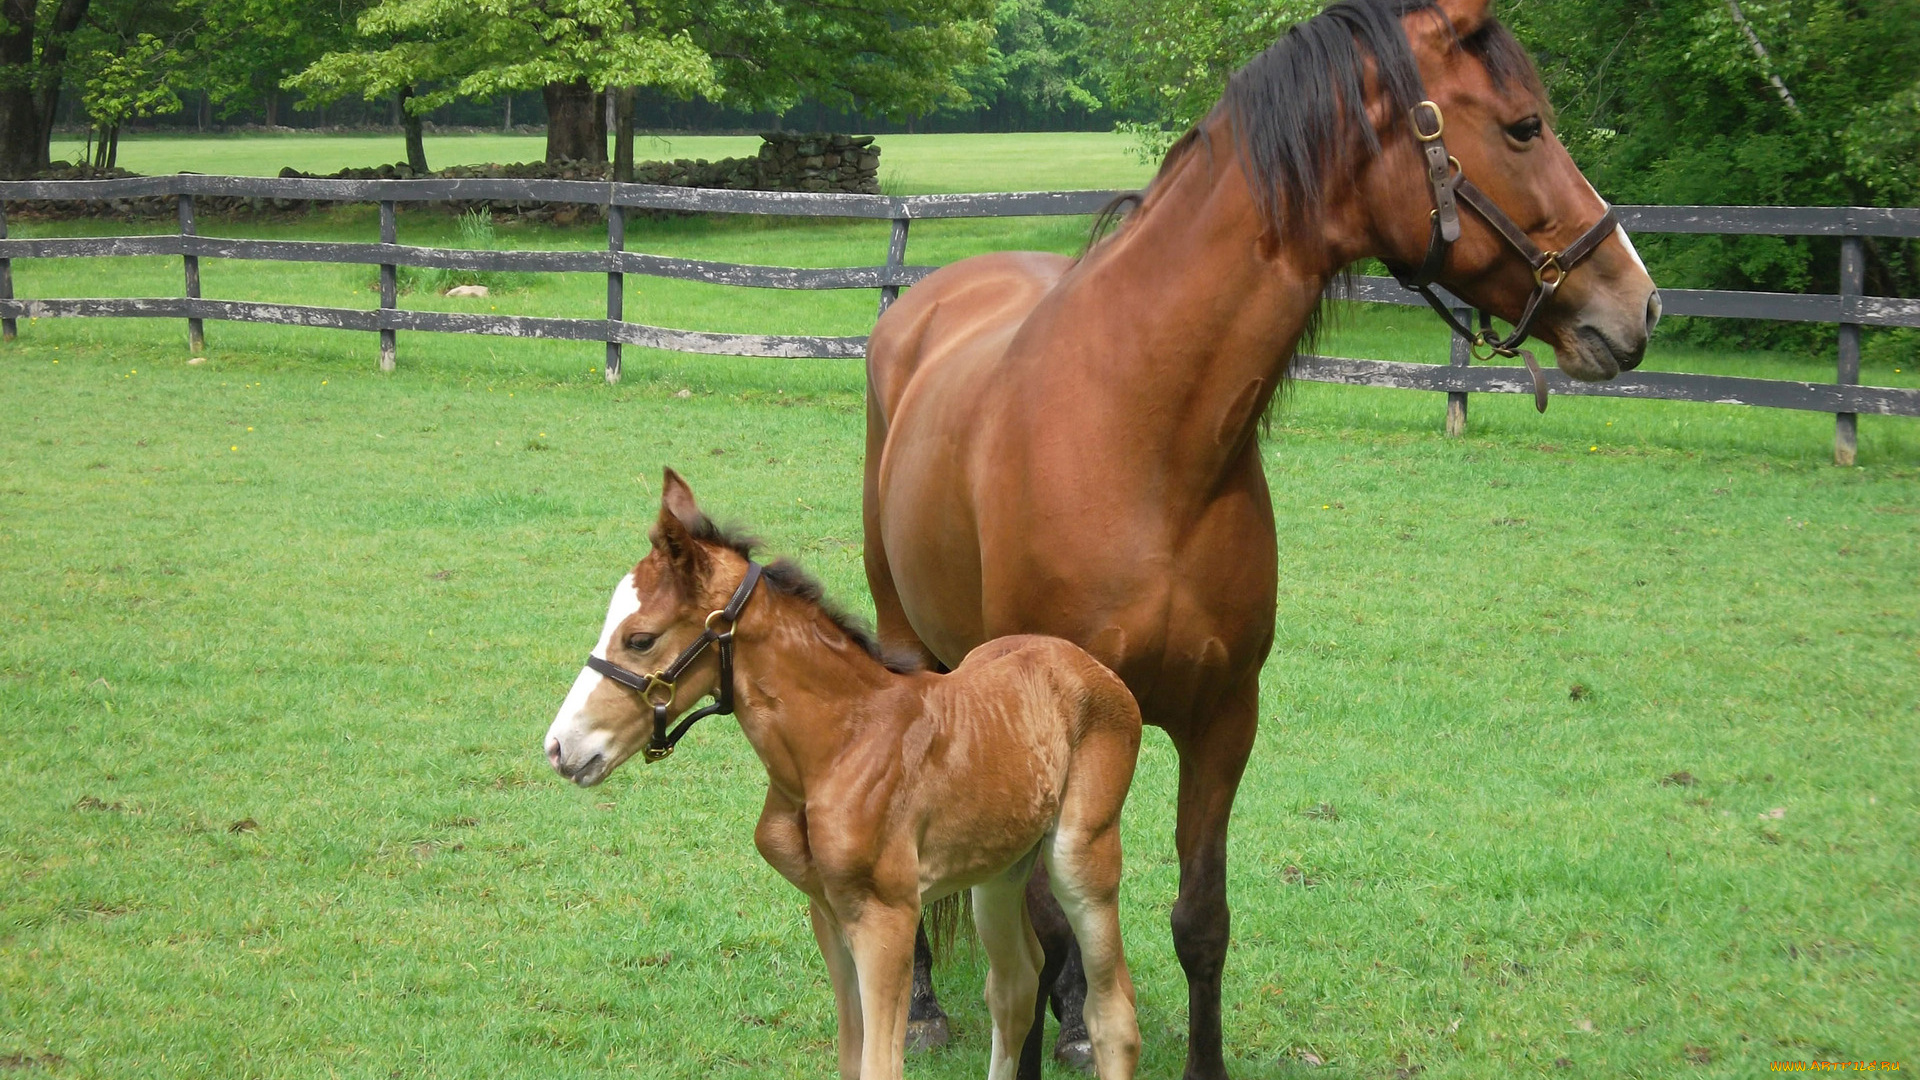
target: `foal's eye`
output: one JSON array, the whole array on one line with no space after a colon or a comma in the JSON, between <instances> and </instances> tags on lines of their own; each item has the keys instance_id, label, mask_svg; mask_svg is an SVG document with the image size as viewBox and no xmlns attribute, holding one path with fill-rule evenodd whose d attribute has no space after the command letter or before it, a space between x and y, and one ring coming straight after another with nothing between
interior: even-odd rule
<instances>
[{"instance_id":1,"label":"foal's eye","mask_svg":"<svg viewBox=\"0 0 1920 1080\"><path fill-rule=\"evenodd\" d=\"M1543 127L1541 119L1537 116L1530 116L1509 126L1505 129L1507 134L1516 141L1524 143L1529 142L1539 137Z\"/></svg>"},{"instance_id":2,"label":"foal's eye","mask_svg":"<svg viewBox=\"0 0 1920 1080\"><path fill-rule=\"evenodd\" d=\"M629 650L637 652L644 652L652 648L657 639L655 635L642 633L630 636L627 640L626 645Z\"/></svg>"}]
</instances>

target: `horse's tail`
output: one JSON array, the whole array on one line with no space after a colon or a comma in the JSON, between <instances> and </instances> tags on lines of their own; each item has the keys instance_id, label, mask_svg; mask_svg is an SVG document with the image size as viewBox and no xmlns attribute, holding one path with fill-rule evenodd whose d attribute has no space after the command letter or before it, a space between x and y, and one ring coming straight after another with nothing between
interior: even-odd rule
<instances>
[{"instance_id":1,"label":"horse's tail","mask_svg":"<svg viewBox=\"0 0 1920 1080\"><path fill-rule=\"evenodd\" d=\"M934 901L923 908L922 917L930 948L936 963L944 963L952 954L957 944L963 939L971 944L975 941L969 891L961 890Z\"/></svg>"}]
</instances>

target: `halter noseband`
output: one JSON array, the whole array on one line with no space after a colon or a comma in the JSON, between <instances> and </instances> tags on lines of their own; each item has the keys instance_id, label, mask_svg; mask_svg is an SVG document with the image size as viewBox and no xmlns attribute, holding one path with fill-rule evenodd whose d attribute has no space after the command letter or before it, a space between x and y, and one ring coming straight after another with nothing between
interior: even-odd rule
<instances>
[{"instance_id":1,"label":"halter noseband","mask_svg":"<svg viewBox=\"0 0 1920 1080\"><path fill-rule=\"evenodd\" d=\"M650 764L671 756L677 743L695 722L708 716L733 713L733 637L740 614L763 574L763 566L749 559L747 573L724 608L708 614L703 632L665 668L644 676L589 653L585 666L613 681L636 691L652 709L654 724L650 743L643 751L643 758ZM668 734L668 715L675 693L675 682L709 645L718 643L719 678L714 703L688 715ZM713 629L717 620L725 623L724 632Z\"/></svg>"},{"instance_id":2,"label":"halter noseband","mask_svg":"<svg viewBox=\"0 0 1920 1080\"><path fill-rule=\"evenodd\" d=\"M1410 128L1421 146L1434 205L1428 249L1419 270L1408 274L1389 262L1388 267L1403 287L1418 292L1482 360L1495 355L1522 358L1533 378L1537 410L1546 411L1548 387L1532 352L1520 348L1542 306L1551 299L1567 275L1619 227L1611 205L1599 220L1564 250L1544 252L1485 193L1464 176L1457 160L1448 155L1443 139L1445 120L1437 103L1425 99L1409 111ZM1478 332L1460 321L1430 288L1443 269L1448 252L1460 234L1458 206L1462 201L1474 210L1531 266L1536 285L1511 333L1503 339L1494 333L1488 311L1480 309Z\"/></svg>"}]
</instances>

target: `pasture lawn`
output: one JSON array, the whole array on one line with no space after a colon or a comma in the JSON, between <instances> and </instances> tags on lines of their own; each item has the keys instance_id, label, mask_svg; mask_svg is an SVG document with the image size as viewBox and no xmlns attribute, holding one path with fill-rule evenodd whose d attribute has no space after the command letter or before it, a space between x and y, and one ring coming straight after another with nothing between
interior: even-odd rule
<instances>
[{"instance_id":1,"label":"pasture lawn","mask_svg":"<svg viewBox=\"0 0 1920 1080\"><path fill-rule=\"evenodd\" d=\"M882 149L881 182L889 194L1131 187L1145 183L1154 169L1131 156L1129 137L1108 131L980 134L895 134L878 137ZM404 143L398 134L246 135L142 135L123 138L117 159L121 167L149 175L186 171L235 175L275 175L285 166L319 173L405 161ZM544 135L428 134L424 145L432 168L470 164L543 160L545 149ZM761 142L758 136L709 136L669 133L636 137L636 160L709 159L757 155ZM50 149L55 159L80 159L84 142L58 136Z\"/></svg>"},{"instance_id":2,"label":"pasture lawn","mask_svg":"<svg viewBox=\"0 0 1920 1080\"><path fill-rule=\"evenodd\" d=\"M718 517L750 523L854 606L864 605L858 503L863 418L859 364L628 354L625 382L603 385L597 345L403 333L397 374L374 373L372 335L209 323L209 362L187 367L178 323L49 320L0 351L0 613L0 909L0 1060L64 1076L824 1076L832 1073L832 998L797 895L761 863L750 842L764 775L729 719L707 721L667 764L629 764L598 790L577 791L549 772L538 742L599 624L609 588L644 548L662 463L680 468ZM1830 417L1616 399L1473 398L1470 436L1443 438L1439 396L1297 384L1263 444L1281 539L1278 636L1263 682L1262 728L1233 829L1227 1046L1236 1076L1471 1077L1506 1068L1577 1076L1748 1076L1777 1060L1898 1060L1920 1050L1920 569L1920 424L1863 418L1861 469L1829 467ZM1176 1076L1184 1053L1184 982L1171 949L1173 754L1150 734L1127 815L1124 914L1146 1045L1142 1076ZM873 294L758 294L631 278L627 317L708 329L864 333ZM680 221L635 223L634 249L800 265L878 262L885 225ZM373 269L205 262L207 296L373 305ZM178 295L177 260L15 264L19 295ZM988 1047L979 959L965 952L937 977L959 1034L954 1048L909 1063L917 1077L977 1076ZM916 224L909 261L935 262L1009 243L1073 250L1082 221ZM1357 314L1323 351L1437 359L1445 337L1410 308ZM592 314L605 294L591 275L549 279L482 303L526 313ZM1830 360L1662 350L1650 365L1813 379ZM368 239L370 208L348 208L317 223L210 223L208 233ZM528 247L605 242L585 228L503 235ZM403 215L404 242L451 235L448 218Z\"/></svg>"}]
</instances>

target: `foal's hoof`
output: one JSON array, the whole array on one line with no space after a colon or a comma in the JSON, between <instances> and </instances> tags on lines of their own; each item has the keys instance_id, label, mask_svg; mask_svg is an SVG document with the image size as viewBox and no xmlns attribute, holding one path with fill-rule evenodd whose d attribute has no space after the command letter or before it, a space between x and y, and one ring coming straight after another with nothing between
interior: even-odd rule
<instances>
[{"instance_id":1,"label":"foal's hoof","mask_svg":"<svg viewBox=\"0 0 1920 1080\"><path fill-rule=\"evenodd\" d=\"M924 1052L944 1047L949 1042L950 1036L948 1021L944 1015L927 1020L909 1020L907 1024L905 1044L907 1052Z\"/></svg>"},{"instance_id":2,"label":"foal's hoof","mask_svg":"<svg viewBox=\"0 0 1920 1080\"><path fill-rule=\"evenodd\" d=\"M1055 1060L1063 1065L1081 1072L1091 1074L1095 1067L1093 1050L1090 1040L1085 1037L1069 1041L1062 1041L1057 1044L1053 1053Z\"/></svg>"}]
</instances>

